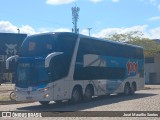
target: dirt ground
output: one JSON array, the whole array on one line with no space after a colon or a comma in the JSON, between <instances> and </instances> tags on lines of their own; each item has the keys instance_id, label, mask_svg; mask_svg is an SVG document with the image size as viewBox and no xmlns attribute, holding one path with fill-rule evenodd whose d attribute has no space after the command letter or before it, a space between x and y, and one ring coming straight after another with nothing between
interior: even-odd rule
<instances>
[{"instance_id":1,"label":"dirt ground","mask_svg":"<svg viewBox=\"0 0 160 120\"><path fill-rule=\"evenodd\" d=\"M13 84L1 84L0 87L0 101L3 101L10 100L9 96L12 91L14 90L14 86L16 85Z\"/></svg>"}]
</instances>

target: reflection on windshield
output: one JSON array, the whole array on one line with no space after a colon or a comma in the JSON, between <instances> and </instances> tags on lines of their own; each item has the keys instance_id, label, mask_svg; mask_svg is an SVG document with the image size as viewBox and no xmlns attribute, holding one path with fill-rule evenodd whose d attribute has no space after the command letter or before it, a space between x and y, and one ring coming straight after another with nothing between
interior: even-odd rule
<instances>
[{"instance_id":1,"label":"reflection on windshield","mask_svg":"<svg viewBox=\"0 0 160 120\"><path fill-rule=\"evenodd\" d=\"M22 45L20 49L20 56L23 57L32 57L46 55L54 51L55 51L55 49L54 44L55 46L54 40L54 36L52 35L41 35L37 36L31 36L26 38L22 44Z\"/></svg>"},{"instance_id":2,"label":"reflection on windshield","mask_svg":"<svg viewBox=\"0 0 160 120\"><path fill-rule=\"evenodd\" d=\"M35 49L36 43L34 42L29 42L29 46L28 50L31 51L33 51Z\"/></svg>"},{"instance_id":3,"label":"reflection on windshield","mask_svg":"<svg viewBox=\"0 0 160 120\"><path fill-rule=\"evenodd\" d=\"M24 84L28 84L27 83L29 79L29 73L31 66L30 68L30 64L19 64L18 67L18 72L17 70L18 74L18 83Z\"/></svg>"},{"instance_id":4,"label":"reflection on windshield","mask_svg":"<svg viewBox=\"0 0 160 120\"><path fill-rule=\"evenodd\" d=\"M22 65L22 63L18 65L17 74L18 76L17 77L18 79L16 84L19 86L24 87L33 86L42 84L47 83L49 82L48 75L46 69L45 69L43 64L42 63L38 63L34 66L28 63L23 63Z\"/></svg>"}]
</instances>

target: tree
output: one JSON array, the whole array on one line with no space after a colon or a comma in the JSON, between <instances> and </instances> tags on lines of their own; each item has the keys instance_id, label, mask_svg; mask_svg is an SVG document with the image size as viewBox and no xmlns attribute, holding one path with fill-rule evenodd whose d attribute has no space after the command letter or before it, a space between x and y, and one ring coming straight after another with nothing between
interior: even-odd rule
<instances>
[{"instance_id":1,"label":"tree","mask_svg":"<svg viewBox=\"0 0 160 120\"><path fill-rule=\"evenodd\" d=\"M141 37L143 36L143 33L142 33L138 31L132 31L132 32L124 34L116 34L118 33L108 36L110 37L106 39L108 39L120 42L125 42L131 44L140 46L144 48L144 53L146 57L149 56L154 56L160 53L160 44L158 44L154 41L148 38Z\"/></svg>"},{"instance_id":2,"label":"tree","mask_svg":"<svg viewBox=\"0 0 160 120\"><path fill-rule=\"evenodd\" d=\"M131 32L123 34L118 34L116 33L108 36L110 37L106 39L108 39L120 42L125 42L135 40L140 40L142 38L143 34L142 32L136 31L131 31Z\"/></svg>"},{"instance_id":3,"label":"tree","mask_svg":"<svg viewBox=\"0 0 160 120\"><path fill-rule=\"evenodd\" d=\"M160 52L160 44L158 44L154 41L146 38L144 38L140 40L129 41L128 43L130 44L139 45L137 46L142 46L144 48L144 52L146 57L149 56L154 56L159 54Z\"/></svg>"}]
</instances>

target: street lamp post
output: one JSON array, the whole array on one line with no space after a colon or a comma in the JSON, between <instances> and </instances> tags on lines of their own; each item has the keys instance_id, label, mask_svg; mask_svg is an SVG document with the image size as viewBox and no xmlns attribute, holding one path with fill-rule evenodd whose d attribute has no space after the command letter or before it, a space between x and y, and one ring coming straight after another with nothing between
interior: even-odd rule
<instances>
[{"instance_id":1,"label":"street lamp post","mask_svg":"<svg viewBox=\"0 0 160 120\"><path fill-rule=\"evenodd\" d=\"M20 29L18 27L17 32L18 30L18 34L20 34Z\"/></svg>"}]
</instances>

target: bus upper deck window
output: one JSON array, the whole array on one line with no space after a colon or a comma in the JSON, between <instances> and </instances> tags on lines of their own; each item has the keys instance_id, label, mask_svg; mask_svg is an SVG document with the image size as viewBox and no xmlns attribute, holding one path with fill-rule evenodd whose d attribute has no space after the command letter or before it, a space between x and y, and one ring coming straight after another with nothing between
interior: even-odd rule
<instances>
[{"instance_id":1,"label":"bus upper deck window","mask_svg":"<svg viewBox=\"0 0 160 120\"><path fill-rule=\"evenodd\" d=\"M34 42L29 42L29 51L33 51L35 49L36 43Z\"/></svg>"},{"instance_id":2,"label":"bus upper deck window","mask_svg":"<svg viewBox=\"0 0 160 120\"><path fill-rule=\"evenodd\" d=\"M51 44L47 44L46 46L46 50L47 48L48 50L52 49L52 45Z\"/></svg>"}]
</instances>

